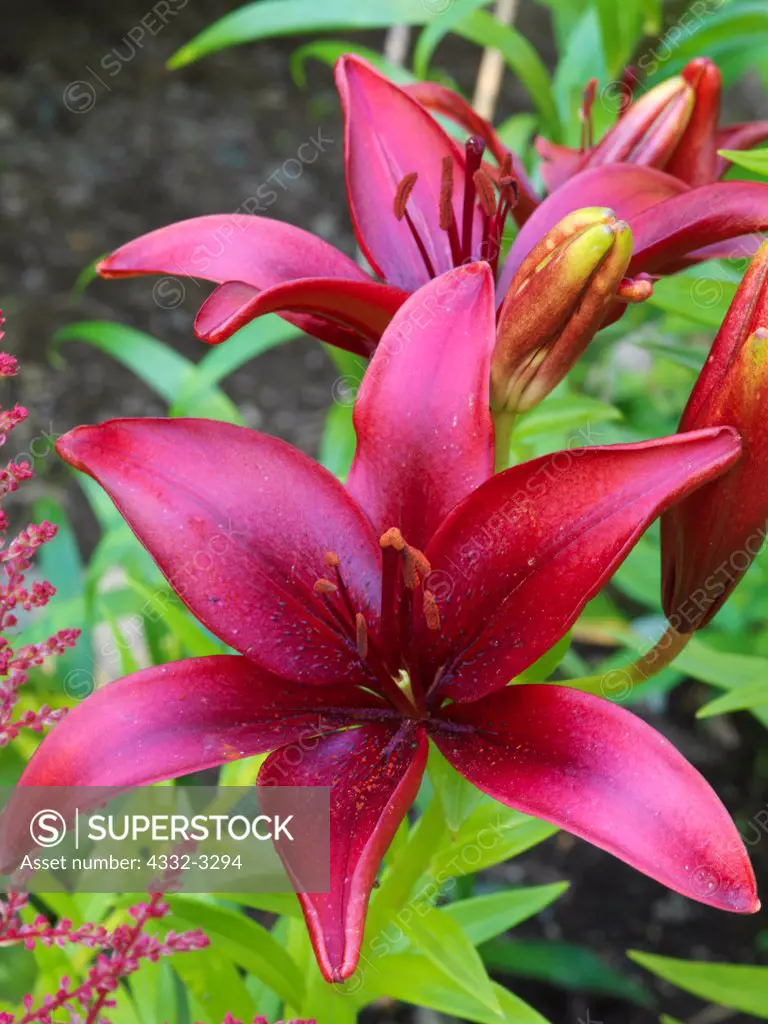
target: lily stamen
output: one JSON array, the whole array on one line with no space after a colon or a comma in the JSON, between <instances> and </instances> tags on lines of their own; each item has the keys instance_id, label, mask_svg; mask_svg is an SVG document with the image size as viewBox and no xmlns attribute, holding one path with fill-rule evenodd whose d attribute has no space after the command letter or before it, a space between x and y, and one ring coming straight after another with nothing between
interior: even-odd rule
<instances>
[{"instance_id":1,"label":"lily stamen","mask_svg":"<svg viewBox=\"0 0 768 1024\"><path fill-rule=\"evenodd\" d=\"M361 613L357 613L355 618L356 632L356 644L358 652L362 658L366 658L368 653L368 637L367 624L365 618Z\"/></svg>"},{"instance_id":2,"label":"lily stamen","mask_svg":"<svg viewBox=\"0 0 768 1024\"><path fill-rule=\"evenodd\" d=\"M314 593L319 594L329 594L337 592L338 588L335 584L326 578L320 578L314 582L313 589Z\"/></svg>"},{"instance_id":3,"label":"lily stamen","mask_svg":"<svg viewBox=\"0 0 768 1024\"><path fill-rule=\"evenodd\" d=\"M471 136L465 144L466 162L461 244L463 261L471 260L473 226L476 196L476 186L473 175L481 168L485 144L483 140L476 136Z\"/></svg>"},{"instance_id":4,"label":"lily stamen","mask_svg":"<svg viewBox=\"0 0 768 1024\"><path fill-rule=\"evenodd\" d=\"M443 158L440 204L440 228L448 234L452 258L457 267L461 262L461 248L456 221L453 203L454 187L454 164L453 157L449 155Z\"/></svg>"},{"instance_id":5,"label":"lily stamen","mask_svg":"<svg viewBox=\"0 0 768 1024\"><path fill-rule=\"evenodd\" d=\"M394 202L394 212L396 219L400 221L404 219L418 248L427 270L431 277L437 276L435 269L424 242L419 233L407 209L408 200L418 179L416 172L411 172L404 177L398 186Z\"/></svg>"},{"instance_id":6,"label":"lily stamen","mask_svg":"<svg viewBox=\"0 0 768 1024\"><path fill-rule=\"evenodd\" d=\"M428 629L435 631L439 631L441 627L441 619L438 604L430 590L425 589L423 596L423 609Z\"/></svg>"},{"instance_id":7,"label":"lily stamen","mask_svg":"<svg viewBox=\"0 0 768 1024\"><path fill-rule=\"evenodd\" d=\"M477 199L486 216L490 218L495 216L497 212L498 206L496 195L492 182L488 174L482 168L474 173L473 178L477 194Z\"/></svg>"}]
</instances>

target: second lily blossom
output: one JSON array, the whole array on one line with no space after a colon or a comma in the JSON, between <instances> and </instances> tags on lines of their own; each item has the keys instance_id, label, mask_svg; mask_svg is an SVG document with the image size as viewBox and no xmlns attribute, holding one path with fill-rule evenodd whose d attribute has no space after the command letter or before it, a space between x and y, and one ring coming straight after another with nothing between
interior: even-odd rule
<instances>
[{"instance_id":1,"label":"second lily blossom","mask_svg":"<svg viewBox=\"0 0 768 1024\"><path fill-rule=\"evenodd\" d=\"M662 170L689 186L698 187L716 182L728 169L731 163L717 152L721 149L748 149L768 138L768 121L748 122L719 127L722 86L722 76L717 66L707 58L696 58L688 63L680 74L664 80L634 101L624 105L617 122L598 143L576 149L558 145L542 137L537 139L536 146L543 159L542 176L549 190L553 192L574 175L586 169L618 163L628 163ZM587 87L583 115L588 140L591 135L591 111L595 88ZM623 81L622 100L631 90L632 76Z\"/></svg>"},{"instance_id":2,"label":"second lily blossom","mask_svg":"<svg viewBox=\"0 0 768 1024\"><path fill-rule=\"evenodd\" d=\"M518 315L523 298L519 270L530 273L532 255L563 238L563 219L584 206L613 211L617 221L627 221L634 238L633 252L616 287L614 318L625 303L648 296L649 275L666 274L711 255L710 247L768 227L768 185L751 182L724 182L697 189L655 168L622 163L586 168L540 204L516 155L504 148L490 125L472 111L455 93L428 83L413 89L401 89L359 57L347 55L339 59L335 75L345 120L345 168L350 214L358 243L372 269L373 276L328 243L296 227L258 215L259 201L246 201L237 213L197 217L161 228L124 245L99 263L102 277L163 274L205 278L219 285L199 310L194 329L203 340L218 344L255 317L275 311L313 336L366 357L372 354L385 328L411 292L451 268L478 259L489 261L496 272L496 306ZM438 124L428 108L452 117L474 133L463 148ZM546 309L543 323L534 323L536 352L550 351L553 329ZM503 227L514 218L521 228L505 260L499 258ZM596 317L585 317L593 333L601 326ZM484 159L485 151L494 155L495 165Z\"/></svg>"}]
</instances>

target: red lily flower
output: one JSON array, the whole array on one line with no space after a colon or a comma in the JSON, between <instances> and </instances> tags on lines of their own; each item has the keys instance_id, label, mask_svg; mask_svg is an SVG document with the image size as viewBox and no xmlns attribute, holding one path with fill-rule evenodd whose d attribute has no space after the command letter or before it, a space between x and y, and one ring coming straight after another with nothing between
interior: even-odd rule
<instances>
[{"instance_id":1,"label":"red lily flower","mask_svg":"<svg viewBox=\"0 0 768 1024\"><path fill-rule=\"evenodd\" d=\"M726 469L740 456L739 436L726 426L644 443L557 453L492 476L493 431L489 411L489 366L496 333L492 273L481 263L445 274L409 299L383 338L363 383L355 411L358 447L347 488L307 457L280 441L237 426L198 420L120 420L74 430L57 442L62 457L101 483L191 612L240 655L196 659L150 668L104 687L73 710L42 744L22 775L21 784L134 786L176 776L261 752L273 751L261 769L260 784L329 785L331 789L331 891L300 896L320 967L329 982L349 978L358 962L369 895L384 852L418 791L431 738L458 771L495 799L563 826L684 894L723 909L747 913L757 908L754 878L742 842L727 812L704 780L665 739L627 711L596 697L554 685L506 685L561 638L657 514ZM429 308L432 322L402 340L409 317ZM291 743L316 736L297 760Z\"/></svg>"},{"instance_id":2,"label":"red lily flower","mask_svg":"<svg viewBox=\"0 0 768 1024\"><path fill-rule=\"evenodd\" d=\"M768 244L764 244L753 259L729 309L681 418L680 431L726 424L734 425L745 439L744 457L718 481L701 489L662 517L663 604L669 621L678 632L686 635L706 625L721 607L765 543L768 520L768 438L764 424L768 397Z\"/></svg>"},{"instance_id":3,"label":"red lily flower","mask_svg":"<svg viewBox=\"0 0 768 1024\"><path fill-rule=\"evenodd\" d=\"M154 231L123 246L99 264L99 274L112 278L153 272L206 278L220 285L199 310L194 327L199 338L212 343L220 343L255 316L277 311L309 334L363 355L370 355L392 315L410 293L444 271L481 256L498 255L500 234L520 192L521 167L513 178L511 154L496 186L483 166L484 140L474 135L463 149L447 134L421 104L358 57L340 58L335 75L345 118L345 166L350 211L358 242L381 284L332 246L300 229L274 220L243 213L195 218ZM522 190L536 202L530 185Z\"/></svg>"},{"instance_id":4,"label":"red lily flower","mask_svg":"<svg viewBox=\"0 0 768 1024\"><path fill-rule=\"evenodd\" d=\"M597 144L575 149L555 144L539 136L535 144L543 159L542 176L549 191L554 192L575 174L586 169L621 162L664 170L689 186L698 187L720 180L731 164L726 158L718 156L718 149L747 149L768 138L768 120L718 127L721 103L722 77L718 67L708 58L697 58L687 64L680 75L669 78L624 107L617 122ZM586 97L583 114L586 138L591 137L591 101Z\"/></svg>"},{"instance_id":5,"label":"red lily flower","mask_svg":"<svg viewBox=\"0 0 768 1024\"><path fill-rule=\"evenodd\" d=\"M337 63L336 78L345 117L345 163L349 206L357 239L378 281L333 247L298 228L246 212L193 218L152 232L122 246L98 265L103 277L166 274L206 278L220 284L197 313L195 331L204 341L219 343L261 313L278 312L311 335L363 355L370 355L389 321L410 292L451 268L482 257L498 269L502 231L510 214L524 224L499 277L497 302L500 306L525 255L566 215L582 207L609 208L633 230L636 253L629 270L630 279L640 271L660 273L680 268L695 249L768 227L768 184L725 183L690 192L682 181L649 168L607 165L579 174L540 206L517 158L504 147L489 125L448 89L426 84L406 90L395 85L358 57L344 56ZM473 134L463 150L434 119L426 107L450 116ZM638 297L635 284L628 282L618 293L627 301ZM496 168L482 161L485 148L500 162ZM657 217L652 207L669 198ZM242 209L259 209L257 201L244 203Z\"/></svg>"}]
</instances>

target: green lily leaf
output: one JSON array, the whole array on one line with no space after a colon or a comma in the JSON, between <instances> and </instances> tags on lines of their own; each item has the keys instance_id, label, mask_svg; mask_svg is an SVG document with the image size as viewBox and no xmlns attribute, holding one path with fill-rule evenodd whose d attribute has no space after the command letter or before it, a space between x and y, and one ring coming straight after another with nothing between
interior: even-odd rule
<instances>
[{"instance_id":1,"label":"green lily leaf","mask_svg":"<svg viewBox=\"0 0 768 1024\"><path fill-rule=\"evenodd\" d=\"M420 0L368 0L364 3L349 4L349 0L326 0L321 5L314 0L256 0L226 15L207 28L173 55L168 62L169 69L177 69L217 51L257 40L289 35L303 35L342 30L387 28L393 25L422 25L430 22L441 9Z\"/></svg>"},{"instance_id":2,"label":"green lily leaf","mask_svg":"<svg viewBox=\"0 0 768 1024\"><path fill-rule=\"evenodd\" d=\"M452 903L442 908L441 913L453 918L461 927L468 938L475 946L484 943L511 929L539 912L561 897L569 889L569 882L499 891L491 894L474 897Z\"/></svg>"},{"instance_id":3,"label":"green lily leaf","mask_svg":"<svg viewBox=\"0 0 768 1024\"><path fill-rule=\"evenodd\" d=\"M667 981L704 1000L726 1006L738 1011L753 1015L763 1020L768 1019L768 967L690 961L659 956L637 951L629 951L628 955L631 960Z\"/></svg>"}]
</instances>

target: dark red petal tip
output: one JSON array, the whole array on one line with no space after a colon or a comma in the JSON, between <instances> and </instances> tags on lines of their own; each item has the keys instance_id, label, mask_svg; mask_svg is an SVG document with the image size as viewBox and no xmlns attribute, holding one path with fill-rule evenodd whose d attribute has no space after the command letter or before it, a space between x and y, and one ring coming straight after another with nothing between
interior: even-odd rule
<instances>
[{"instance_id":1,"label":"dark red petal tip","mask_svg":"<svg viewBox=\"0 0 768 1024\"><path fill-rule=\"evenodd\" d=\"M471 705L451 705L444 713L445 727L435 722L433 736L441 751L460 773L489 795L521 811L544 818L607 851L670 888L706 905L736 913L755 913L759 908L755 877L745 846L728 812L706 781L665 738L633 714L609 701L556 685L515 685Z\"/></svg>"}]
</instances>

